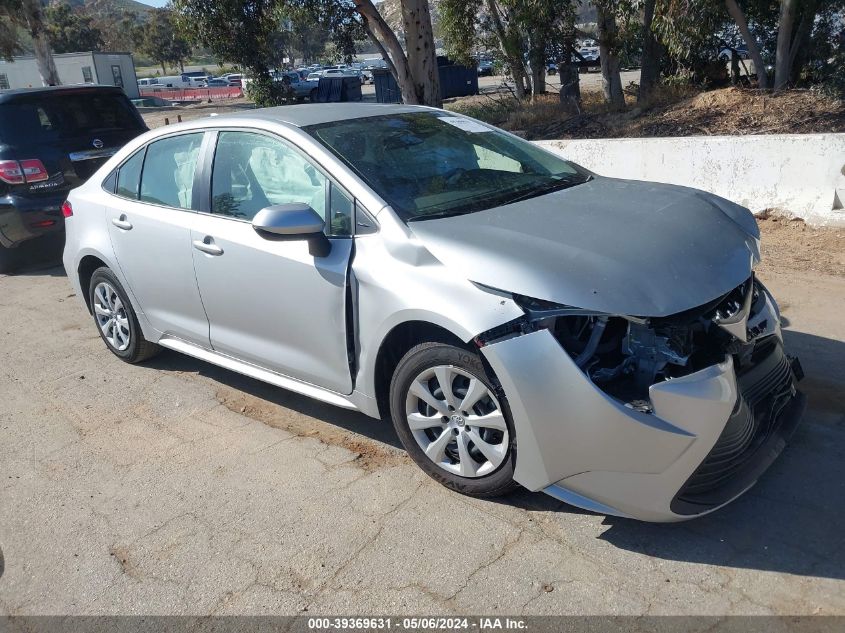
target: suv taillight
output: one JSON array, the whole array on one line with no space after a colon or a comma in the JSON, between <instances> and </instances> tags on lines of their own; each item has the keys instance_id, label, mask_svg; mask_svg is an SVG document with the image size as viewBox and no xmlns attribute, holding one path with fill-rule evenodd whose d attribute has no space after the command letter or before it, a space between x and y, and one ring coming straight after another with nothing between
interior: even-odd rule
<instances>
[{"instance_id":1,"label":"suv taillight","mask_svg":"<svg viewBox=\"0 0 845 633\"><path fill-rule=\"evenodd\" d=\"M49 179L49 174L41 161L37 159L26 159L19 162L11 160L4 161L0 161L0 180L9 184L20 184L44 181Z\"/></svg>"},{"instance_id":2,"label":"suv taillight","mask_svg":"<svg viewBox=\"0 0 845 633\"><path fill-rule=\"evenodd\" d=\"M0 180L9 184L22 184L25 182L22 170L20 164L16 161L10 161L0 161Z\"/></svg>"},{"instance_id":3,"label":"suv taillight","mask_svg":"<svg viewBox=\"0 0 845 633\"><path fill-rule=\"evenodd\" d=\"M37 182L47 180L49 179L49 174L41 161L37 159L28 159L26 160L21 160L20 163L23 173L27 183Z\"/></svg>"},{"instance_id":4,"label":"suv taillight","mask_svg":"<svg viewBox=\"0 0 845 633\"><path fill-rule=\"evenodd\" d=\"M61 209L63 217L66 218L73 216L73 209L71 204L69 201L65 201L62 205Z\"/></svg>"}]
</instances>

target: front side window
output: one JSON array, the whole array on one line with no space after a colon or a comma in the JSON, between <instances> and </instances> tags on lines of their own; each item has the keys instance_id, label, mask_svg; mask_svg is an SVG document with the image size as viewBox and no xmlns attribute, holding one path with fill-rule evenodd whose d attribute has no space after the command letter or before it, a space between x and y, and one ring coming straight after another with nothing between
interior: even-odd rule
<instances>
[{"instance_id":1,"label":"front side window","mask_svg":"<svg viewBox=\"0 0 845 633\"><path fill-rule=\"evenodd\" d=\"M192 133L167 138L153 142L148 145L141 178L140 193L140 201L149 203L184 209L192 209L192 203L194 174L204 133Z\"/></svg>"},{"instance_id":2,"label":"front side window","mask_svg":"<svg viewBox=\"0 0 845 633\"><path fill-rule=\"evenodd\" d=\"M346 163L406 221L469 213L507 204L585 182L591 177L588 172L533 145L471 120L444 112L413 112L352 119L309 126L304 129Z\"/></svg>"},{"instance_id":3,"label":"front side window","mask_svg":"<svg viewBox=\"0 0 845 633\"><path fill-rule=\"evenodd\" d=\"M326 221L326 177L299 153L281 141L261 134L246 132L220 132L212 170L212 213L250 221L262 209L269 206L290 203L304 203L309 205Z\"/></svg>"}]
</instances>

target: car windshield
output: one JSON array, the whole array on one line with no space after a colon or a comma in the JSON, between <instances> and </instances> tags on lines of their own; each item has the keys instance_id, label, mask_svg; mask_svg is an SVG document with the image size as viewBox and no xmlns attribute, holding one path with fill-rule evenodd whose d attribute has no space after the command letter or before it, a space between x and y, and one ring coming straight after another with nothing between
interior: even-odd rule
<instances>
[{"instance_id":1,"label":"car windshield","mask_svg":"<svg viewBox=\"0 0 845 633\"><path fill-rule=\"evenodd\" d=\"M406 221L421 220L473 212L507 204L585 182L591 178L588 172L533 145L470 119L439 111L395 114L338 121L303 128L346 163Z\"/></svg>"},{"instance_id":2,"label":"car windshield","mask_svg":"<svg viewBox=\"0 0 845 633\"><path fill-rule=\"evenodd\" d=\"M0 105L0 142L16 143L27 142L47 142L59 138L73 138L111 130L143 130L142 122L128 99L120 94L84 94L60 93L49 97L39 96Z\"/></svg>"}]
</instances>

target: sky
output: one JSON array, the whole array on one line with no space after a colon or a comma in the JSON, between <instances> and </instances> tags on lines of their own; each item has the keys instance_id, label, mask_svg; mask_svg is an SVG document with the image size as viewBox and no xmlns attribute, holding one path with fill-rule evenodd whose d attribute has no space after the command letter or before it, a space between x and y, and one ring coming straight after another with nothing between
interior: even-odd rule
<instances>
[{"instance_id":1,"label":"sky","mask_svg":"<svg viewBox=\"0 0 845 633\"><path fill-rule=\"evenodd\" d=\"M136 0L144 4L156 7L162 7L166 4L168 0Z\"/></svg>"}]
</instances>

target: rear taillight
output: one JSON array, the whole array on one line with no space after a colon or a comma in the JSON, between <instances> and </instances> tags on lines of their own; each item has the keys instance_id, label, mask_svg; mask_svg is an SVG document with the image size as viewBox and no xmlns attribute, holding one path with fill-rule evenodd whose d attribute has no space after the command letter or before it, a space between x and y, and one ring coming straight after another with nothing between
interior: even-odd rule
<instances>
[{"instance_id":1,"label":"rear taillight","mask_svg":"<svg viewBox=\"0 0 845 633\"><path fill-rule=\"evenodd\" d=\"M22 170L20 164L16 161L0 161L0 180L9 184L22 184L25 182Z\"/></svg>"},{"instance_id":2,"label":"rear taillight","mask_svg":"<svg viewBox=\"0 0 845 633\"><path fill-rule=\"evenodd\" d=\"M65 201L62 205L61 209L63 217L66 218L73 216L73 209L71 204L69 201Z\"/></svg>"},{"instance_id":3,"label":"rear taillight","mask_svg":"<svg viewBox=\"0 0 845 633\"><path fill-rule=\"evenodd\" d=\"M49 174L41 161L37 159L26 159L19 162L10 160L4 161L0 161L0 180L9 184L20 184L44 181L49 179Z\"/></svg>"},{"instance_id":4,"label":"rear taillight","mask_svg":"<svg viewBox=\"0 0 845 633\"><path fill-rule=\"evenodd\" d=\"M20 163L26 182L30 183L42 181L49 179L49 174L41 161L37 159L28 159L20 161Z\"/></svg>"}]
</instances>

